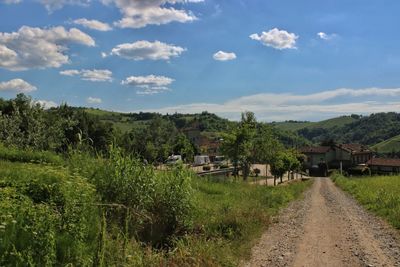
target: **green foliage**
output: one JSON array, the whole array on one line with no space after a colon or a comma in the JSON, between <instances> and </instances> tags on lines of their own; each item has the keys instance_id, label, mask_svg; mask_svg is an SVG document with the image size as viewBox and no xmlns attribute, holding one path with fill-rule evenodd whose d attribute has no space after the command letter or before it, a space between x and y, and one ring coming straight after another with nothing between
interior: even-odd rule
<instances>
[{"instance_id":1,"label":"green foliage","mask_svg":"<svg viewBox=\"0 0 400 267\"><path fill-rule=\"evenodd\" d=\"M34 150L30 148L24 149L19 149L15 147L6 147L0 143L0 159L14 162L39 163L48 163L56 165L60 165L64 164L63 158L56 154L52 152L46 151L40 151Z\"/></svg>"},{"instance_id":2,"label":"green foliage","mask_svg":"<svg viewBox=\"0 0 400 267\"><path fill-rule=\"evenodd\" d=\"M400 127L400 114L394 112L380 113L372 114L368 116L358 117L353 116L343 117L341 118L348 118L345 124L341 123L333 127L317 126L315 125L299 130L298 133L314 143L319 143L325 140L333 139L338 143L358 143L366 145L373 145L398 135L398 131Z\"/></svg>"},{"instance_id":3,"label":"green foliage","mask_svg":"<svg viewBox=\"0 0 400 267\"><path fill-rule=\"evenodd\" d=\"M358 201L368 209L385 219L398 229L400 229L400 176L380 176L364 178L346 178L337 174L333 178L336 184L353 195Z\"/></svg>"},{"instance_id":4,"label":"green foliage","mask_svg":"<svg viewBox=\"0 0 400 267\"><path fill-rule=\"evenodd\" d=\"M270 222L271 216L275 215L277 211L288 203L301 195L301 193L311 184L308 182L299 182L280 187L271 187L250 185L246 183L233 183L229 182L221 183L210 182L202 180L196 180L194 186L195 190L196 205L198 208L196 216L194 220L194 228L198 232L197 236L191 237L198 241L188 240L184 240L191 245L185 249L189 255L197 255L199 250L209 248L209 250L200 252L201 260L210 261L203 266L237 266L240 260L249 256L251 248L261 233Z\"/></svg>"},{"instance_id":5,"label":"green foliage","mask_svg":"<svg viewBox=\"0 0 400 267\"><path fill-rule=\"evenodd\" d=\"M243 175L243 179L247 179L250 172L250 167L252 163L253 157L253 151L254 145L253 140L255 136L256 132L256 120L254 114L250 112L242 113L242 119L238 126L231 131L231 133L225 134L223 137L224 140L222 144L221 149L222 153L232 160L235 170L238 166L240 164L242 168Z\"/></svg>"},{"instance_id":6,"label":"green foliage","mask_svg":"<svg viewBox=\"0 0 400 267\"><path fill-rule=\"evenodd\" d=\"M400 151L400 135L397 135L393 137L383 141L371 147L374 150L381 154L383 153L386 154L390 154L394 152L394 153L398 154Z\"/></svg>"},{"instance_id":7,"label":"green foliage","mask_svg":"<svg viewBox=\"0 0 400 267\"><path fill-rule=\"evenodd\" d=\"M97 219L98 215L96 205L95 188L81 177L68 175L63 169L55 169L45 166L26 164L0 162L0 265L17 266L27 265L36 266L67 265L91 266L95 260L96 244L99 227Z\"/></svg>"},{"instance_id":8,"label":"green foliage","mask_svg":"<svg viewBox=\"0 0 400 267\"><path fill-rule=\"evenodd\" d=\"M118 208L107 210L107 224L116 224L120 229L124 229L127 223L129 226L128 237L136 237L141 241L157 246L163 246L170 243L170 238L181 234L190 223L192 205L190 181L193 174L179 165L170 170L161 172L155 171L152 166L144 165L141 160L135 157L127 156L119 148L111 147L108 159L96 159L88 157L81 153L71 155L71 170L85 175L95 186L103 203L111 204Z\"/></svg>"}]
</instances>

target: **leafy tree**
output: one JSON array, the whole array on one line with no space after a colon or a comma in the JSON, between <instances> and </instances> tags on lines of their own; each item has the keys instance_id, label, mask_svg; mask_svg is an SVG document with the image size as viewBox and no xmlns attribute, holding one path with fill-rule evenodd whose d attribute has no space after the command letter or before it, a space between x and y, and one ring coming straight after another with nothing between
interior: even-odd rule
<instances>
[{"instance_id":1,"label":"leafy tree","mask_svg":"<svg viewBox=\"0 0 400 267\"><path fill-rule=\"evenodd\" d=\"M252 163L254 150L253 139L256 133L256 120L253 112L246 112L242 113L242 117L241 121L237 127L230 133L223 136L223 142L221 148L222 153L232 160L236 175L238 169L239 163L242 168L243 178L246 181L250 172L250 168Z\"/></svg>"}]
</instances>

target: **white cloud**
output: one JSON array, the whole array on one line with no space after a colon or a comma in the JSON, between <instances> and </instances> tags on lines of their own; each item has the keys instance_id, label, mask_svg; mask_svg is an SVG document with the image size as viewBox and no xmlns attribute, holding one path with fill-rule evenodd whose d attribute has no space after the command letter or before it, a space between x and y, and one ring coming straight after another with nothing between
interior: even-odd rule
<instances>
[{"instance_id":1,"label":"white cloud","mask_svg":"<svg viewBox=\"0 0 400 267\"><path fill-rule=\"evenodd\" d=\"M109 70L101 70L97 69L89 70L84 69L82 70L68 70L60 71L61 76L62 75L69 76L78 76L83 80L91 81L96 82L102 82L106 81L111 82L112 80L112 72Z\"/></svg>"},{"instance_id":2,"label":"white cloud","mask_svg":"<svg viewBox=\"0 0 400 267\"><path fill-rule=\"evenodd\" d=\"M337 37L337 34L333 33L334 34L329 34L322 32L321 32L317 33L317 34L320 39L327 40L325 41L331 40Z\"/></svg>"},{"instance_id":3,"label":"white cloud","mask_svg":"<svg viewBox=\"0 0 400 267\"><path fill-rule=\"evenodd\" d=\"M227 52L221 51L219 51L213 55L213 57L215 60L222 61L227 61L236 59L236 54L234 53Z\"/></svg>"},{"instance_id":4,"label":"white cloud","mask_svg":"<svg viewBox=\"0 0 400 267\"><path fill-rule=\"evenodd\" d=\"M101 56L102 58L106 58L108 56L107 53L103 52L101 52Z\"/></svg>"},{"instance_id":5,"label":"white cloud","mask_svg":"<svg viewBox=\"0 0 400 267\"><path fill-rule=\"evenodd\" d=\"M53 101L43 100L37 100L34 102L40 104L43 108L47 109L51 108L56 107L59 105Z\"/></svg>"},{"instance_id":6,"label":"white cloud","mask_svg":"<svg viewBox=\"0 0 400 267\"><path fill-rule=\"evenodd\" d=\"M87 103L92 104L98 104L102 103L102 99L100 98L93 97L89 97L86 99Z\"/></svg>"},{"instance_id":7,"label":"white cloud","mask_svg":"<svg viewBox=\"0 0 400 267\"><path fill-rule=\"evenodd\" d=\"M112 30L112 29L109 24L101 22L97 20L89 20L85 18L80 18L82 19L77 19L72 22L75 24L81 25L83 26L90 29L101 31L108 31Z\"/></svg>"},{"instance_id":8,"label":"white cloud","mask_svg":"<svg viewBox=\"0 0 400 267\"><path fill-rule=\"evenodd\" d=\"M23 80L18 78L19 79L13 79L9 81L4 82L0 82L0 91L13 91L27 93L37 90L38 89L34 86Z\"/></svg>"},{"instance_id":9,"label":"white cloud","mask_svg":"<svg viewBox=\"0 0 400 267\"><path fill-rule=\"evenodd\" d=\"M2 2L6 4L17 4L21 2L23 0L2 0L1 2L0 0L0 4Z\"/></svg>"},{"instance_id":10,"label":"white cloud","mask_svg":"<svg viewBox=\"0 0 400 267\"><path fill-rule=\"evenodd\" d=\"M292 119L296 120L317 120L341 115L358 114L364 114L380 112L396 111L400 109L400 88L389 89L375 88L353 89L341 88L339 89L319 92L305 95L301 95L290 93L269 93L246 96L231 100L221 104L215 103L196 103L145 110L146 111L165 113L198 113L206 110L231 119L240 119L240 113L244 111L254 111L259 120L268 121L279 121Z\"/></svg>"},{"instance_id":11,"label":"white cloud","mask_svg":"<svg viewBox=\"0 0 400 267\"><path fill-rule=\"evenodd\" d=\"M75 28L67 30L63 27L56 27L45 29L23 26L17 32L7 33L0 32L0 68L4 68L9 70L16 71L38 68L42 69L52 67L59 67L64 64L69 63L69 58L66 53L69 44L74 43L90 46L94 46L95 42L90 36Z\"/></svg>"},{"instance_id":12,"label":"white cloud","mask_svg":"<svg viewBox=\"0 0 400 267\"><path fill-rule=\"evenodd\" d=\"M113 48L110 54L119 56L124 58L136 60L143 60L147 59L152 60L168 60L173 57L177 57L187 49L169 44L163 43L159 41L152 42L146 41L138 41L134 43L128 43L120 44Z\"/></svg>"},{"instance_id":13,"label":"white cloud","mask_svg":"<svg viewBox=\"0 0 400 267\"><path fill-rule=\"evenodd\" d=\"M171 90L167 87L173 82L174 82L174 79L168 77L162 76L149 75L147 76L132 76L128 77L123 81L120 83L123 85L127 85L132 86L137 88L137 94L145 95L146 94L155 94Z\"/></svg>"},{"instance_id":14,"label":"white cloud","mask_svg":"<svg viewBox=\"0 0 400 267\"><path fill-rule=\"evenodd\" d=\"M66 5L74 5L85 6L89 6L91 2L91 0L40 0L40 1L50 13L54 11L62 8Z\"/></svg>"},{"instance_id":15,"label":"white cloud","mask_svg":"<svg viewBox=\"0 0 400 267\"><path fill-rule=\"evenodd\" d=\"M172 22L182 22L180 23L190 22L196 20L197 18L192 12L182 9L175 9L172 5L188 3L196 3L203 2L203 0L151 0L147 1L143 0L101 0L105 5L114 4L119 9L123 16L123 18L115 23L116 26L123 28L141 28L150 25L157 25L166 24Z\"/></svg>"},{"instance_id":16,"label":"white cloud","mask_svg":"<svg viewBox=\"0 0 400 267\"><path fill-rule=\"evenodd\" d=\"M290 33L284 30L280 30L276 28L273 29L267 32L262 32L261 35L260 35L256 33L250 35L249 37L254 40L260 41L263 45L275 48L280 50L287 49L296 49L296 40L300 37L293 33Z\"/></svg>"}]
</instances>

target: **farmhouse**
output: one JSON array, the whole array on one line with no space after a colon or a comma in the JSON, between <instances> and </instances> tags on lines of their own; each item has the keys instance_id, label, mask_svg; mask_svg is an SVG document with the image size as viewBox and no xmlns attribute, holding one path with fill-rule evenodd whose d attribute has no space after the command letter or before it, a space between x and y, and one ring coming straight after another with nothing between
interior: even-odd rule
<instances>
[{"instance_id":1,"label":"farmhouse","mask_svg":"<svg viewBox=\"0 0 400 267\"><path fill-rule=\"evenodd\" d=\"M389 173L400 173L400 159L396 159L378 158L371 158L367 163L372 173L386 174Z\"/></svg>"},{"instance_id":2,"label":"farmhouse","mask_svg":"<svg viewBox=\"0 0 400 267\"><path fill-rule=\"evenodd\" d=\"M358 144L338 144L330 146L304 147L299 150L302 154L306 155L306 159L304 163L304 168L310 171L312 170L324 168L329 169L338 169L341 167L344 169L348 169L353 166L360 164L364 164L372 158L373 153L368 147Z\"/></svg>"}]
</instances>

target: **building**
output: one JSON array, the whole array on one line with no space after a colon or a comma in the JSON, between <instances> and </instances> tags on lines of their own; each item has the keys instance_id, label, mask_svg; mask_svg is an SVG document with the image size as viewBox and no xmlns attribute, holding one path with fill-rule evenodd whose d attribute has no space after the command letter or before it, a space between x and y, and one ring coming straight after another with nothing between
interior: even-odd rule
<instances>
[{"instance_id":1,"label":"building","mask_svg":"<svg viewBox=\"0 0 400 267\"><path fill-rule=\"evenodd\" d=\"M400 159L396 159L378 158L370 158L372 159L368 160L367 164L370 169L372 173L383 174L400 173Z\"/></svg>"},{"instance_id":2,"label":"building","mask_svg":"<svg viewBox=\"0 0 400 267\"><path fill-rule=\"evenodd\" d=\"M373 153L369 148L363 145L357 144L337 144L339 145L325 146L318 146L314 147L310 146L301 148L300 152L306 156L306 160L303 164L304 169L308 170L310 172L318 173L323 175L327 174L326 170L331 169L342 169L346 170L350 168L359 164L365 164L368 160L372 159ZM320 169L324 169L322 173Z\"/></svg>"}]
</instances>

